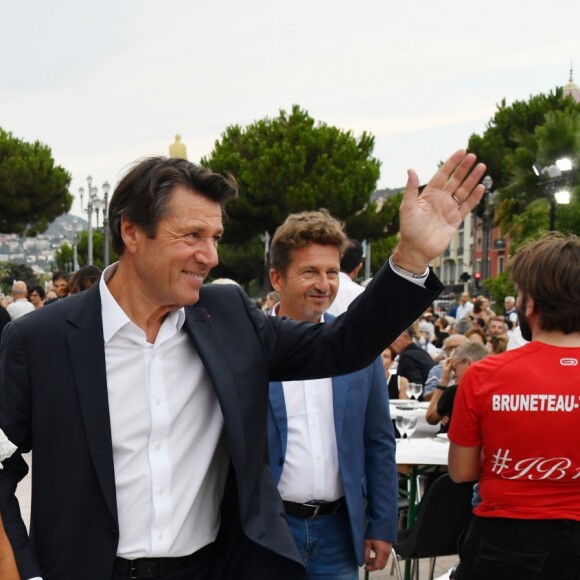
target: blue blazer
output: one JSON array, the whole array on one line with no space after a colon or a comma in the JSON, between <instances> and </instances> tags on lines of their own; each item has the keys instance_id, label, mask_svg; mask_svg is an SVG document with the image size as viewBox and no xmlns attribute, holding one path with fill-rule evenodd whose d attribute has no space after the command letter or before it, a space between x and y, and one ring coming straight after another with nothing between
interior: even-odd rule
<instances>
[{"instance_id":1,"label":"blue blazer","mask_svg":"<svg viewBox=\"0 0 580 580\"><path fill-rule=\"evenodd\" d=\"M383 367L379 357L371 365L359 371L333 378L333 407L340 473L344 488L355 552L359 566L364 564L364 539L369 538L395 542L397 537L397 498L398 494L394 434L389 412L387 386ZM288 429L285 401L281 382L270 382L268 431L269 437L269 455L272 472L276 485L280 481L287 447ZM335 317L327 314L324 319L328 321Z\"/></svg>"}]
</instances>

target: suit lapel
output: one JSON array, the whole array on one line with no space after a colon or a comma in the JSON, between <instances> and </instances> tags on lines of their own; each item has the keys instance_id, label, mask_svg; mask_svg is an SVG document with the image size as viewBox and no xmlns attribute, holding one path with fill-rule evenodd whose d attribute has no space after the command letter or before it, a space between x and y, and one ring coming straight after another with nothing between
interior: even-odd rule
<instances>
[{"instance_id":1,"label":"suit lapel","mask_svg":"<svg viewBox=\"0 0 580 580\"><path fill-rule=\"evenodd\" d=\"M71 307L66 318L70 326L67 336L71 362L76 382L82 416L85 426L88 443L98 480L108 507L113 517L117 521L116 495L112 444L108 398L100 296L97 283L87 291Z\"/></svg>"},{"instance_id":2,"label":"suit lapel","mask_svg":"<svg viewBox=\"0 0 580 580\"><path fill-rule=\"evenodd\" d=\"M342 376L337 376L332 378L333 415L334 415L335 432L338 446L340 447L343 422L346 406L349 387L349 379L347 374ZM325 312L324 317L325 322L329 322L336 317Z\"/></svg>"},{"instance_id":3,"label":"suit lapel","mask_svg":"<svg viewBox=\"0 0 580 580\"><path fill-rule=\"evenodd\" d=\"M276 426L280 439L280 445L283 457L286 453L288 434L288 421L282 382L271 382L269 386L269 401L272 418Z\"/></svg>"},{"instance_id":4,"label":"suit lapel","mask_svg":"<svg viewBox=\"0 0 580 580\"><path fill-rule=\"evenodd\" d=\"M346 408L349 386L349 382L348 375L333 377L332 379L333 412L334 416L335 431L337 442L337 446L340 447L342 430Z\"/></svg>"},{"instance_id":5,"label":"suit lapel","mask_svg":"<svg viewBox=\"0 0 580 580\"><path fill-rule=\"evenodd\" d=\"M244 455L244 434L239 407L237 403L239 397L235 387L235 383L227 362L223 355L219 341L214 331L209 314L205 308L197 306L193 308L186 308L186 321L184 327L191 337L203 364L211 380L218 398L225 423L225 429L228 436L228 442L234 466L240 468Z\"/></svg>"}]
</instances>

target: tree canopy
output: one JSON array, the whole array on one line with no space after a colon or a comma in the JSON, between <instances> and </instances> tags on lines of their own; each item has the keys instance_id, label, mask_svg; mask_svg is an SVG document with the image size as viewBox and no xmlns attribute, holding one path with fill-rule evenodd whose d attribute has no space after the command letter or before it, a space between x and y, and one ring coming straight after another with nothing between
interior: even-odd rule
<instances>
[{"instance_id":1,"label":"tree canopy","mask_svg":"<svg viewBox=\"0 0 580 580\"><path fill-rule=\"evenodd\" d=\"M70 209L73 199L68 189L71 179L70 174L63 168L55 165L50 148L38 142L30 143L21 140L0 128L0 233L14 233L27 236L33 236L44 231L53 220Z\"/></svg>"},{"instance_id":2,"label":"tree canopy","mask_svg":"<svg viewBox=\"0 0 580 580\"><path fill-rule=\"evenodd\" d=\"M23 264L16 262L0 262L0 290L7 294L10 294L14 280L21 280L27 283L28 286L31 287L39 284L39 280L31 268L27 264Z\"/></svg>"},{"instance_id":3,"label":"tree canopy","mask_svg":"<svg viewBox=\"0 0 580 580\"><path fill-rule=\"evenodd\" d=\"M540 232L548 230L550 208L548 199L556 186L564 185L572 189L572 200L569 206L558 206L557 213L556 229L565 232L580 231L580 222L576 219L580 212L580 201L578 193L579 177L577 169L580 162L580 104L569 97L564 97L561 88L547 94L532 96L527 102L517 101L507 107L504 99L489 123L483 135L472 135L468 146L488 167L488 174L493 178L496 194L493 204L495 220L503 233L509 233L515 247L527 239L537 237ZM533 168L535 163L544 169L564 157L571 158L575 169L559 181L536 175ZM482 213L484 203L477 210Z\"/></svg>"},{"instance_id":4,"label":"tree canopy","mask_svg":"<svg viewBox=\"0 0 580 580\"><path fill-rule=\"evenodd\" d=\"M380 211L370 197L376 188L380 170L380 161L373 157L374 137L366 132L357 138L351 133L315 120L295 104L289 114L282 109L277 117L259 120L245 127L234 125L227 128L215 145L211 154L201 160L201 164L210 167L214 171L232 174L238 182L240 195L227 209L228 220L223 241L225 245L244 246L244 254L251 263L249 268L241 263L240 253L226 249L220 254L221 264L216 271L216 275L234 277L241 283L257 277L262 266L265 231L271 235L290 213L325 208L333 215L345 222L347 232L350 237L360 239L379 239L398 230L398 221L394 225L389 205Z\"/></svg>"},{"instance_id":5,"label":"tree canopy","mask_svg":"<svg viewBox=\"0 0 580 580\"><path fill-rule=\"evenodd\" d=\"M73 271L75 266L74 261L74 249L69 243L65 242L55 251L55 260L58 270ZM92 235L93 237L92 243L93 249L93 264L101 269L104 269L104 253L105 241L103 232L98 229L93 229ZM79 233L77 244L77 258L78 266L81 267L88 264L88 233L86 229ZM118 259L111 246L109 249L109 262L112 263Z\"/></svg>"}]
</instances>

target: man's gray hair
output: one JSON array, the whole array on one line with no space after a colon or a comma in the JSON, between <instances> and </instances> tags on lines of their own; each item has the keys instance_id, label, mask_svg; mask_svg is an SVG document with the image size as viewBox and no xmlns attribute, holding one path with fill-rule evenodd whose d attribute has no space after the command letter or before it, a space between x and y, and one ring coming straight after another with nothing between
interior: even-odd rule
<instances>
[{"instance_id":1,"label":"man's gray hair","mask_svg":"<svg viewBox=\"0 0 580 580\"><path fill-rule=\"evenodd\" d=\"M468 318L464 317L454 322L453 328L455 333L464 335L472 326L472 322Z\"/></svg>"},{"instance_id":2,"label":"man's gray hair","mask_svg":"<svg viewBox=\"0 0 580 580\"><path fill-rule=\"evenodd\" d=\"M476 342L472 341L468 341L468 342L459 346L454 353L453 357L458 360L465 360L470 359L474 362L481 360L489 354L487 348L483 344Z\"/></svg>"}]
</instances>

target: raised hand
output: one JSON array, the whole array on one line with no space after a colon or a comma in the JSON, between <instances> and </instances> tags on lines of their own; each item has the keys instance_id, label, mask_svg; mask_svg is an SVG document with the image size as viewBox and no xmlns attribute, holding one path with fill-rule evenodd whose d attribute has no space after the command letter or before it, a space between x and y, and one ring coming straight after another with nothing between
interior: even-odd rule
<instances>
[{"instance_id":1,"label":"raised hand","mask_svg":"<svg viewBox=\"0 0 580 580\"><path fill-rule=\"evenodd\" d=\"M423 273L431 261L445 250L464 219L480 201L484 192L484 186L479 183L485 172L486 166L481 163L475 165L476 156L459 149L438 170L423 191L419 194L419 180L414 170L408 170L408 179L400 209L400 241L393 254L393 261L403 269L416 273Z\"/></svg>"}]
</instances>

